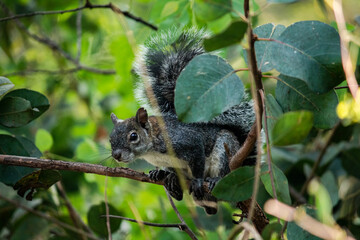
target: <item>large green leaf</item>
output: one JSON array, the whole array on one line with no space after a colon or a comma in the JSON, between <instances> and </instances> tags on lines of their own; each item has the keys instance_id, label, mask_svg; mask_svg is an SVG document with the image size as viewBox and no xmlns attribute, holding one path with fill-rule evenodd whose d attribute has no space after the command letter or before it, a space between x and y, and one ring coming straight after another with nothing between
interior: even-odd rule
<instances>
[{"instance_id":1,"label":"large green leaf","mask_svg":"<svg viewBox=\"0 0 360 240\"><path fill-rule=\"evenodd\" d=\"M313 112L314 116L314 127L325 129L333 127L339 120L337 116L335 106L339 103L334 89L324 94L317 94L309 89L309 87L302 81L298 79L289 77L288 76L280 75L279 78L282 79L278 81L275 91L276 93L276 99L281 106L284 112L300 110L308 110Z\"/></svg>"},{"instance_id":2,"label":"large green leaf","mask_svg":"<svg viewBox=\"0 0 360 240\"><path fill-rule=\"evenodd\" d=\"M48 101L46 97L38 92L26 89L18 89L8 93L1 99L0 104L0 124L1 124L7 127L19 127L25 125L38 117L46 111L50 106Z\"/></svg>"},{"instance_id":3,"label":"large green leaf","mask_svg":"<svg viewBox=\"0 0 360 240\"><path fill-rule=\"evenodd\" d=\"M0 75L0 97L8 91L14 87L14 84L8 79L4 77L1 77Z\"/></svg>"},{"instance_id":4,"label":"large green leaf","mask_svg":"<svg viewBox=\"0 0 360 240\"><path fill-rule=\"evenodd\" d=\"M211 21L219 18L227 13L230 13L232 9L232 1L230 0L210 0L212 1L204 0L195 0L194 3L193 9L196 17L201 20L204 21Z\"/></svg>"},{"instance_id":5,"label":"large green leaf","mask_svg":"<svg viewBox=\"0 0 360 240\"><path fill-rule=\"evenodd\" d=\"M242 38L243 38L247 28L247 23L246 23L242 21L235 21L224 31L219 34L212 37L204 40L204 47L206 51L212 51L225 47L235 44L240 42Z\"/></svg>"},{"instance_id":6,"label":"large green leaf","mask_svg":"<svg viewBox=\"0 0 360 240\"><path fill-rule=\"evenodd\" d=\"M212 192L214 196L222 200L231 201L243 201L249 199L252 195L254 179L254 167L246 166L245 167L241 167L230 173L218 182Z\"/></svg>"},{"instance_id":7,"label":"large green leaf","mask_svg":"<svg viewBox=\"0 0 360 240\"><path fill-rule=\"evenodd\" d=\"M8 135L4 135L0 134L0 154L14 155L23 156L30 156L38 152L30 149L32 149L30 145L26 140L22 139L19 141L18 139ZM37 169L30 168L26 167L14 166L0 165L0 181L7 185L12 186L23 177L37 170ZM23 141L25 144L23 145Z\"/></svg>"},{"instance_id":8,"label":"large green leaf","mask_svg":"<svg viewBox=\"0 0 360 240\"><path fill-rule=\"evenodd\" d=\"M284 114L276 123L272 131L272 144L279 146L281 146L299 143L305 139L310 131L313 125L313 114L308 111L299 111L295 112L289 112Z\"/></svg>"},{"instance_id":9,"label":"large green leaf","mask_svg":"<svg viewBox=\"0 0 360 240\"><path fill-rule=\"evenodd\" d=\"M272 172L274 180L274 184L276 193L278 200L289 205L291 205L291 200L289 190L288 181L284 173L274 164L272 164ZM261 180L264 185L267 192L273 197L273 191L271 183L270 173L268 171L268 166L269 165L265 164L261 167Z\"/></svg>"},{"instance_id":10,"label":"large green leaf","mask_svg":"<svg viewBox=\"0 0 360 240\"><path fill-rule=\"evenodd\" d=\"M272 39L275 41L260 41L256 42L255 46L259 69L262 71L269 71L274 68L282 74L292 77L300 79L306 83L312 91L319 93L326 93L343 81L344 77L341 60L339 36L335 29L328 25L318 21L302 21L293 24L285 29L282 25L275 26L271 24L262 25L254 30L258 37Z\"/></svg>"},{"instance_id":11,"label":"large green leaf","mask_svg":"<svg viewBox=\"0 0 360 240\"><path fill-rule=\"evenodd\" d=\"M256 41L255 43L255 47L257 63L258 67L261 72L266 72L271 70L275 68L274 67L272 60L272 56L270 54L269 49L270 45L269 42L263 41ZM260 38L268 38L275 39L279 37L281 33L285 30L285 26L281 25L275 25L271 23L267 23L269 24L262 25L254 29L254 34L255 34Z\"/></svg>"},{"instance_id":12,"label":"large green leaf","mask_svg":"<svg viewBox=\"0 0 360 240\"><path fill-rule=\"evenodd\" d=\"M301 21L293 24L286 28L275 41L269 42L271 58L273 64L276 70L285 75L303 80L309 87L313 91L319 93L326 93L332 89L344 80L340 50L340 43L339 36L335 29L328 25L317 21Z\"/></svg>"},{"instance_id":13,"label":"large green leaf","mask_svg":"<svg viewBox=\"0 0 360 240\"><path fill-rule=\"evenodd\" d=\"M177 114L180 120L187 122L206 121L210 120L224 111L235 105L240 103L243 98L244 92L244 88L242 83L238 76L234 72L233 68L221 58L217 56L206 54L195 57L182 72L177 80L175 98L175 105Z\"/></svg>"},{"instance_id":14,"label":"large green leaf","mask_svg":"<svg viewBox=\"0 0 360 240\"><path fill-rule=\"evenodd\" d=\"M106 217L102 217L106 215L106 209L105 204L104 202L100 203L101 204L91 206L87 214L87 218L89 226L93 231L103 237L109 236L108 235L108 233L106 223ZM121 220L122 219L114 218L110 218L110 223L111 233L112 233L118 230L120 226ZM120 216L121 214L119 211L110 204L108 204L109 210L109 214L111 215Z\"/></svg>"}]
</instances>

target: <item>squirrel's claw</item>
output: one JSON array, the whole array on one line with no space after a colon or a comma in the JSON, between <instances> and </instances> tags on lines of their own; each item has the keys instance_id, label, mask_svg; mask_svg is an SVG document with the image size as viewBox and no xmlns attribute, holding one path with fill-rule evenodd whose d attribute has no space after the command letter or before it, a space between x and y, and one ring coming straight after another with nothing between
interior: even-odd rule
<instances>
[{"instance_id":1,"label":"squirrel's claw","mask_svg":"<svg viewBox=\"0 0 360 240\"><path fill-rule=\"evenodd\" d=\"M204 180L200 178L197 178L192 180L190 186L189 191L190 195L192 193L194 193L194 196L198 199L202 199L204 197L204 193L203 184Z\"/></svg>"},{"instance_id":2,"label":"squirrel's claw","mask_svg":"<svg viewBox=\"0 0 360 240\"><path fill-rule=\"evenodd\" d=\"M160 181L166 178L170 173L169 171L154 169L156 170L153 170L149 171L149 176L152 180L156 181Z\"/></svg>"},{"instance_id":3,"label":"squirrel's claw","mask_svg":"<svg viewBox=\"0 0 360 240\"><path fill-rule=\"evenodd\" d=\"M183 196L183 192L177 176L175 173L169 172L164 181L165 184L164 185L172 197L179 201L182 200Z\"/></svg>"},{"instance_id":4,"label":"squirrel's claw","mask_svg":"<svg viewBox=\"0 0 360 240\"><path fill-rule=\"evenodd\" d=\"M204 180L209 183L208 187L210 191L211 192L214 188L217 183L221 178L219 177L212 178L208 177Z\"/></svg>"}]
</instances>

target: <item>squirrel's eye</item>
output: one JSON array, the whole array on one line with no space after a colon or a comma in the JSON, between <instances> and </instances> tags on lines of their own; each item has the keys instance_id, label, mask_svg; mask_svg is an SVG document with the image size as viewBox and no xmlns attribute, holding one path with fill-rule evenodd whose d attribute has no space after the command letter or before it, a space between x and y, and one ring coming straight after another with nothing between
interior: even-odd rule
<instances>
[{"instance_id":1,"label":"squirrel's eye","mask_svg":"<svg viewBox=\"0 0 360 240\"><path fill-rule=\"evenodd\" d=\"M130 134L129 139L131 141L136 141L138 138L138 134L135 132L134 132Z\"/></svg>"}]
</instances>

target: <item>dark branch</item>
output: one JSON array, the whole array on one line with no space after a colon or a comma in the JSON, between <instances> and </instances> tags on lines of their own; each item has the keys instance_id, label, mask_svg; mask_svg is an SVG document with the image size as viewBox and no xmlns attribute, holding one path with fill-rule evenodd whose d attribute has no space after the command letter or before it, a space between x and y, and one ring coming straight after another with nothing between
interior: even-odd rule
<instances>
[{"instance_id":1,"label":"dark branch","mask_svg":"<svg viewBox=\"0 0 360 240\"><path fill-rule=\"evenodd\" d=\"M327 140L319 155L314 164L310 174L303 186L300 193L302 195L304 195L307 188L309 184L314 177L317 170L326 152L332 141L334 136L337 129L341 124L339 121L331 131L330 135Z\"/></svg>"},{"instance_id":2,"label":"dark branch","mask_svg":"<svg viewBox=\"0 0 360 240\"><path fill-rule=\"evenodd\" d=\"M15 23L22 31L35 40L47 46L54 51L58 52L61 55L65 58L70 61L77 66L77 70L81 69L96 73L103 74L113 74L117 73L113 70L103 70L90 67L82 65L78 60L78 59L73 58L70 54L64 51L60 46L50 39L46 37L41 37L35 34L31 33L23 23L18 20L20 19L15 18ZM0 1L0 6L3 8L4 12L8 14L8 15L12 15L11 11L7 8L8 7L1 2Z\"/></svg>"},{"instance_id":3,"label":"dark branch","mask_svg":"<svg viewBox=\"0 0 360 240\"><path fill-rule=\"evenodd\" d=\"M123 219L124 220L141 224L149 226L157 227L170 228L180 228L178 229L183 230L184 224L180 223L168 224L155 223L143 221L138 221L138 220L125 217L121 216L112 215L108 215L108 217L113 218ZM107 217L104 215L100 217Z\"/></svg>"},{"instance_id":4,"label":"dark branch","mask_svg":"<svg viewBox=\"0 0 360 240\"><path fill-rule=\"evenodd\" d=\"M0 22L3 22L27 17L31 17L39 15L50 15L59 14L70 13L80 11L86 9L104 8L111 9L113 12L124 15L124 16L140 23L154 30L155 30L159 29L154 25L152 24L147 22L141 18L134 15L126 11L123 11L111 3L111 2L107 4L103 5L94 5L88 1L87 0L84 6L73 9L66 10L50 11L40 11L28 13L20 14L3 18L0 19Z\"/></svg>"},{"instance_id":5,"label":"dark branch","mask_svg":"<svg viewBox=\"0 0 360 240\"><path fill-rule=\"evenodd\" d=\"M181 222L182 226L183 227L179 229L182 230L187 233L192 240L197 240L197 238L196 236L190 228L186 223L185 221L179 212L175 204L166 188L164 187L166 194L168 198L173 209Z\"/></svg>"},{"instance_id":6,"label":"dark branch","mask_svg":"<svg viewBox=\"0 0 360 240\"><path fill-rule=\"evenodd\" d=\"M163 185L163 181L154 181L148 177L145 173L141 173L127 168L123 168L119 167L115 168L106 167L99 165L86 163L74 162L69 162L58 160L40 159L31 157L27 157L7 155L0 155L0 164L16 166L23 166L33 168L40 168L46 170L50 169L57 170L64 170L96 174L101 175L115 177L124 177L143 182L147 182L156 184Z\"/></svg>"}]
</instances>

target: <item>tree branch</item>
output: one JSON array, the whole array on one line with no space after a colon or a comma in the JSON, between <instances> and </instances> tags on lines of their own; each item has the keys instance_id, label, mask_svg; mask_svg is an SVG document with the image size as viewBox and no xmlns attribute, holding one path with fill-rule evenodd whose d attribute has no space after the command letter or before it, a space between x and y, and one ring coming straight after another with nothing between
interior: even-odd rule
<instances>
[{"instance_id":1,"label":"tree branch","mask_svg":"<svg viewBox=\"0 0 360 240\"><path fill-rule=\"evenodd\" d=\"M39 15L48 15L61 14L75 12L80 11L85 9L89 9L104 8L111 9L113 12L124 15L124 16L142 24L154 30L155 30L159 29L154 25L146 21L139 17L135 16L127 11L123 11L111 3L111 2L107 4L101 5L97 5L93 4L89 1L86 1L85 5L84 6L73 9L66 10L48 11L40 11L16 15L3 18L0 19L0 22L3 22L27 17L31 17Z\"/></svg>"},{"instance_id":2,"label":"tree branch","mask_svg":"<svg viewBox=\"0 0 360 240\"><path fill-rule=\"evenodd\" d=\"M122 219L128 221L137 223L149 226L157 227L170 228L180 228L178 229L183 230L184 224L180 223L169 224L155 223L143 221L138 221L138 220L125 217L121 216L112 215L108 215L107 217L114 218ZM101 217L105 217L107 216L103 216Z\"/></svg>"},{"instance_id":3,"label":"tree branch","mask_svg":"<svg viewBox=\"0 0 360 240\"><path fill-rule=\"evenodd\" d=\"M186 223L185 221L179 212L175 204L166 188L164 187L166 194L169 200L171 205L175 212L181 222L182 226L181 226L182 228L181 229L179 225L179 229L187 233L192 240L197 240L197 238L196 236L190 228Z\"/></svg>"},{"instance_id":4,"label":"tree branch","mask_svg":"<svg viewBox=\"0 0 360 240\"><path fill-rule=\"evenodd\" d=\"M78 67L74 69L80 70L79 69L85 70L96 73L103 74L116 74L115 70L106 70L98 69L82 65L79 61L78 59L73 58L70 54L65 51L56 43L50 39L46 37L41 37L37 35L30 32L27 28L22 22L16 18L15 19L15 23L17 26L19 28L26 34L30 37L39 42L47 46L54 51L58 52L58 53ZM0 1L0 6L3 8L4 12L8 14L8 15L12 15L11 11L8 9L6 5L1 2Z\"/></svg>"},{"instance_id":5,"label":"tree branch","mask_svg":"<svg viewBox=\"0 0 360 240\"><path fill-rule=\"evenodd\" d=\"M16 166L23 166L33 168L40 168L46 170L50 169L57 170L64 170L96 174L101 175L115 177L124 177L143 182L147 182L156 184L163 185L163 181L155 181L149 178L147 174L138 172L127 168L118 167L116 168L105 167L100 165L86 163L74 162L69 162L57 160L43 159L36 158L30 157L14 156L10 155L0 155L0 164Z\"/></svg>"}]
</instances>

